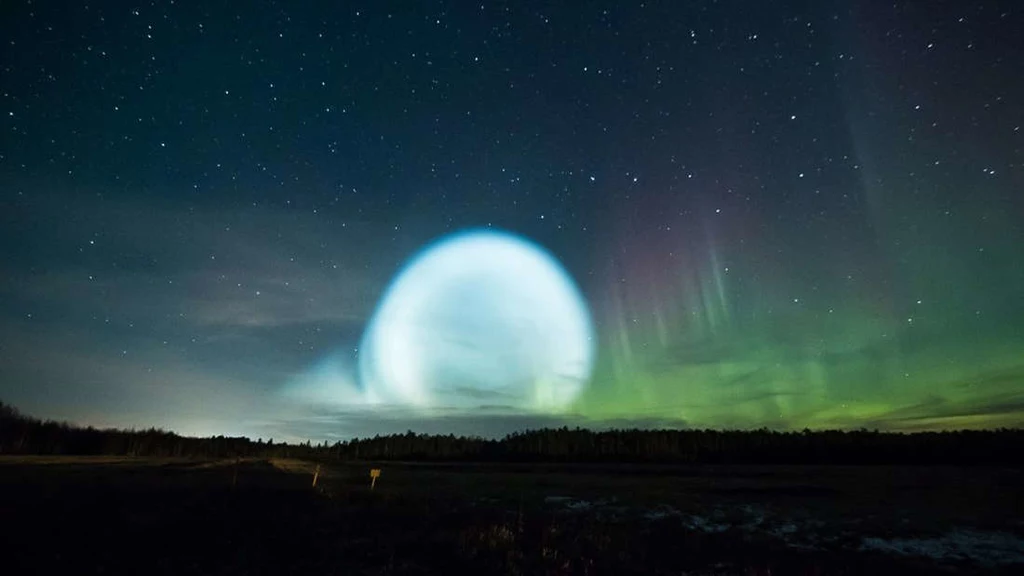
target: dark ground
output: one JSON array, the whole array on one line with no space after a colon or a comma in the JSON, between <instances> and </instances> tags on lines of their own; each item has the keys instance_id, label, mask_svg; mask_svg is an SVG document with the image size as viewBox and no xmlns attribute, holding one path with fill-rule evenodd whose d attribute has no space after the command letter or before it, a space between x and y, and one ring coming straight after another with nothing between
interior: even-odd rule
<instances>
[{"instance_id":1,"label":"dark ground","mask_svg":"<svg viewBox=\"0 0 1024 576\"><path fill-rule=\"evenodd\" d=\"M691 467L383 464L376 490L369 491L368 464L324 466L316 490L310 486L315 464L293 461L214 462L122 459L0 458L1 573L9 574L579 574L902 574L947 572L986 574L1024 574L1023 472L993 468L757 466Z\"/></svg>"}]
</instances>

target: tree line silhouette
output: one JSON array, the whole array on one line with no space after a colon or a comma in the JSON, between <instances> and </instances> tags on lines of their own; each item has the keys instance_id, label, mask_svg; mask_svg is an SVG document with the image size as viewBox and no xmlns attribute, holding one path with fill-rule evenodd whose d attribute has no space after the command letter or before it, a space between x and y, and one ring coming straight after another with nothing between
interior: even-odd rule
<instances>
[{"instance_id":1,"label":"tree line silhouette","mask_svg":"<svg viewBox=\"0 0 1024 576\"><path fill-rule=\"evenodd\" d=\"M226 458L231 457L304 458L317 460L535 462L635 462L701 464L931 464L1019 466L1024 449L1024 429L968 430L936 432L898 433L862 430L848 431L809 431L662 429L616 429L601 431L565 427L515 432L500 439L407 433L320 444L306 443L294 444L220 436L203 438L187 437L159 429L127 430L85 428L29 417L0 401L0 455L23 454Z\"/></svg>"}]
</instances>

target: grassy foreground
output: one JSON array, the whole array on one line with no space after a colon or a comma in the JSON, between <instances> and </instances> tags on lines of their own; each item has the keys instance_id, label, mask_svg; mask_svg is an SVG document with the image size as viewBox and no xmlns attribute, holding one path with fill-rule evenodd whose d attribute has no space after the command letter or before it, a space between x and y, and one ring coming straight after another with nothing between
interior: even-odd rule
<instances>
[{"instance_id":1,"label":"grassy foreground","mask_svg":"<svg viewBox=\"0 0 1024 576\"><path fill-rule=\"evenodd\" d=\"M298 460L160 460L0 457L0 516L4 524L4 560L9 573L290 574L699 574L1019 573L1024 568L1023 473L996 468L747 466L662 467L631 465L384 464L375 490L369 490L369 464L322 466L314 489L311 485L317 464Z\"/></svg>"}]
</instances>

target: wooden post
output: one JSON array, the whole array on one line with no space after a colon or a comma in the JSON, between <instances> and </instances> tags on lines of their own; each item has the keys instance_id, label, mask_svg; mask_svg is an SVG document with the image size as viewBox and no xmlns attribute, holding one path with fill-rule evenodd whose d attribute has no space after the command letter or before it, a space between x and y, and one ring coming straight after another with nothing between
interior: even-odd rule
<instances>
[{"instance_id":1,"label":"wooden post","mask_svg":"<svg viewBox=\"0 0 1024 576\"><path fill-rule=\"evenodd\" d=\"M371 485L371 490L375 489L375 483L377 479L381 473L381 469L370 469Z\"/></svg>"},{"instance_id":2,"label":"wooden post","mask_svg":"<svg viewBox=\"0 0 1024 576\"><path fill-rule=\"evenodd\" d=\"M318 478L320 471L320 467L319 463L316 467L312 482L312 487L316 487Z\"/></svg>"}]
</instances>

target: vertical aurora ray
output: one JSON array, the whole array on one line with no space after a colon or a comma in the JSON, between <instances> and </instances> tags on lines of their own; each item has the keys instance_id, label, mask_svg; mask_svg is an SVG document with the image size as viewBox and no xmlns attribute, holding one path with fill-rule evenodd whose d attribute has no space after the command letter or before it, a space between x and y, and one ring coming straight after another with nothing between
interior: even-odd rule
<instances>
[{"instance_id":1,"label":"vertical aurora ray","mask_svg":"<svg viewBox=\"0 0 1024 576\"><path fill-rule=\"evenodd\" d=\"M1019 222L958 197L959 191L937 174L913 185L906 176L905 162L924 165L931 145L912 151L888 134L903 121L865 114L859 100L867 97L849 88L845 125L851 167L829 193L850 199L851 207L840 222L826 223L774 221L752 209L735 222L719 217L713 229L707 222L656 240L628 226L620 234L646 249L629 250L620 261L622 271L606 284L612 306L597 306L598 324L604 336L594 385L574 407L590 419L654 418L704 427L848 428L861 426L905 430L966 426L1016 426L1024 422L1024 299L1024 268L1008 239L1024 240ZM681 198L668 212L719 214L694 200ZM956 177L988 197L975 178ZM821 235L808 235L802 228L815 226ZM896 90L873 81L874 90Z\"/></svg>"}]
</instances>

